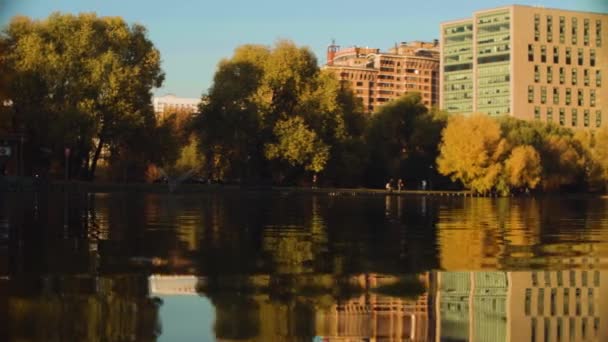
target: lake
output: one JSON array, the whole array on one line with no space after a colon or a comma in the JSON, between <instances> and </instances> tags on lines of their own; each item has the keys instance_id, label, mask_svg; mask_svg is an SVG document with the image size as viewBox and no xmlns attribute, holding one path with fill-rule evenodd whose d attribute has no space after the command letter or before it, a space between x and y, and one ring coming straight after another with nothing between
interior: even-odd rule
<instances>
[{"instance_id":1,"label":"lake","mask_svg":"<svg viewBox=\"0 0 608 342\"><path fill-rule=\"evenodd\" d=\"M0 332L0 341L23 341L471 341L608 341L608 200L594 197L493 198L308 194L284 192L222 191L193 194L101 193L0 193Z\"/></svg>"}]
</instances>

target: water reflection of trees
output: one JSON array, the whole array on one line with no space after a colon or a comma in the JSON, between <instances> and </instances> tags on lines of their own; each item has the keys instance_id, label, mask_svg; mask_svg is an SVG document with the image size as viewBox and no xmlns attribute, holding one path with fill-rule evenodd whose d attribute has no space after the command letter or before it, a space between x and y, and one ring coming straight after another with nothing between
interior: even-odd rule
<instances>
[{"instance_id":1,"label":"water reflection of trees","mask_svg":"<svg viewBox=\"0 0 608 342\"><path fill-rule=\"evenodd\" d=\"M601 258L607 251L607 202L587 200L455 198L439 199L420 197L313 196L284 193L228 192L190 195L145 194L75 195L53 194L49 196L18 195L20 200L0 202L2 216L10 212L11 238L7 255L8 272L16 279L42 279L45 274L56 284L88 279L76 286L40 287L21 293L6 290L14 308L15 336L28 336L30 324L40 324L51 315L71 317L79 313L90 324L80 330L61 326L60 321L49 318L49 326L64 334L89 338L96 327L112 323L99 314L123 317L129 304L138 308L137 322L114 328L113 337L129 331L143 341L158 334L158 303L148 298L142 276L152 271L163 274L195 274L207 279L197 289L212 301L216 309L215 330L218 338L245 340L308 340L316 334L339 336L346 328L365 336L391 334L372 329L369 322L383 310L395 313L380 318L379 325L391 321L405 332L412 323L405 313L412 312L427 318L426 328L416 334L429 337L433 311L422 314L419 308L432 303L432 281L421 287L417 275L432 269L497 269L564 268L555 263L567 256L577 262L579 257ZM84 284L101 284L105 282L138 288L139 292L99 292L96 286L86 285L89 290L78 290ZM53 340L52 330L43 330L43 337ZM361 315L351 317L348 310L363 310ZM118 275L130 275L132 280L120 280Z\"/></svg>"},{"instance_id":2,"label":"water reflection of trees","mask_svg":"<svg viewBox=\"0 0 608 342\"><path fill-rule=\"evenodd\" d=\"M160 333L160 325L158 313L161 302L148 296L147 277L138 269L104 268L105 259L112 260L114 256L109 255L103 245L111 235L103 209L98 213L97 197L86 194L9 194L0 200L0 210L10 229L7 256L0 256L7 259L7 279L1 281L0 291L7 310L6 325L8 340L53 341L154 341Z\"/></svg>"},{"instance_id":3,"label":"water reflection of trees","mask_svg":"<svg viewBox=\"0 0 608 342\"><path fill-rule=\"evenodd\" d=\"M538 267L559 267L563 260L572 257L605 257L608 250L608 221L606 217L606 201L600 201L590 198L546 198L542 199L528 198L465 198L450 201L450 205L442 207L439 213L437 231L441 268L449 270L510 269L526 269Z\"/></svg>"}]
</instances>

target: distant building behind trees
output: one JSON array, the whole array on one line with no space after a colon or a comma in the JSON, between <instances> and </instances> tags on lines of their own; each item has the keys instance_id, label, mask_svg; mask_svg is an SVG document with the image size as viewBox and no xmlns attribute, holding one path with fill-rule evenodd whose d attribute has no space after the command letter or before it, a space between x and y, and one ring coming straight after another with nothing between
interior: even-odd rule
<instances>
[{"instance_id":1,"label":"distant building behind trees","mask_svg":"<svg viewBox=\"0 0 608 342\"><path fill-rule=\"evenodd\" d=\"M193 113L197 111L201 100L200 98L192 98L178 97L173 94L167 94L162 96L156 97L156 96L152 99L154 110L157 116L161 116L165 113L172 111L184 111Z\"/></svg>"},{"instance_id":2,"label":"distant building behind trees","mask_svg":"<svg viewBox=\"0 0 608 342\"><path fill-rule=\"evenodd\" d=\"M356 47L341 48L333 43L327 49L327 63L324 68L335 73L342 82L350 85L356 97L362 100L365 111L372 112L380 106L385 103L398 98L407 93L416 92L421 94L422 103L428 108L438 104L439 100L439 46L438 41L430 42L415 41L409 43L403 42L385 52L381 52L379 48Z\"/></svg>"}]
</instances>

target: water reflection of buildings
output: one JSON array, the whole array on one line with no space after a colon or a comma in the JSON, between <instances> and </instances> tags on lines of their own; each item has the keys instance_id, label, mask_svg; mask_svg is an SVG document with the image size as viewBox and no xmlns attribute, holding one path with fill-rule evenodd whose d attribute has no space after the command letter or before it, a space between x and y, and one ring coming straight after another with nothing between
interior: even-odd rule
<instances>
[{"instance_id":1,"label":"water reflection of buildings","mask_svg":"<svg viewBox=\"0 0 608 342\"><path fill-rule=\"evenodd\" d=\"M325 290L315 292L311 297L298 292L291 303L273 299L272 289L250 294L253 305L248 306L252 321L258 326L246 340L251 341L301 339L310 335L319 337L324 341L358 341L365 340L388 341L581 341L600 341L608 335L608 271L589 268L540 271L430 272L418 276L426 288L422 294L411 299L389 295L377 290L385 285L394 284L398 277L378 274L362 274L348 278L349 283L364 290L348 300L327 296L331 291L332 282L326 282ZM149 278L151 295L176 294L197 295L196 287L207 279L193 276L153 276ZM272 285L271 276L257 276L251 277L258 284ZM235 320L234 316L223 319ZM226 308L215 307L220 311Z\"/></svg>"},{"instance_id":2,"label":"water reflection of buildings","mask_svg":"<svg viewBox=\"0 0 608 342\"><path fill-rule=\"evenodd\" d=\"M312 294L297 293L292 304L274 300L271 277L259 275L249 277L248 281L264 288L249 295L256 305L249 305L247 309L255 308L249 318L260 326L255 329L256 335L241 340L250 341L287 340L299 339L306 336L322 336L323 341L357 341L366 340L389 341L426 341L433 338L434 324L432 297L433 291L426 291L431 284L431 273L426 273L419 276L411 276L410 281L414 291L411 299L381 294L380 288L398 283L400 278L392 275L364 274L348 277L346 280L358 294L352 299L328 299L335 288L335 279L328 281L333 276L319 275L316 284L324 284ZM175 295L198 295L197 290L211 278L186 275L151 275L149 279L149 291L152 296ZM217 329L226 325L218 316L227 308L220 307L221 301L212 299L216 307L216 338L228 341L227 336L221 336ZM307 322L312 330L304 329L302 322ZM311 280L302 278L299 283ZM231 315L230 320L239 320ZM231 333L235 335L247 335L240 333ZM234 322L235 327L241 323ZM417 284L422 294L418 292Z\"/></svg>"},{"instance_id":3,"label":"water reflection of buildings","mask_svg":"<svg viewBox=\"0 0 608 342\"><path fill-rule=\"evenodd\" d=\"M426 341L432 337L433 329L432 305L430 297L426 291L415 299L407 299L387 296L369 292L357 298L334 304L328 309L316 311L316 333L323 337L323 341L359 341L363 340L386 341ZM360 285L368 290L381 287L382 285L394 283L396 277L373 274L358 276L356 280ZM430 274L426 273L419 278L428 289L430 281Z\"/></svg>"},{"instance_id":4,"label":"water reflection of buildings","mask_svg":"<svg viewBox=\"0 0 608 342\"><path fill-rule=\"evenodd\" d=\"M600 341L608 335L608 271L585 269L571 270L500 272L438 272L437 310L437 341Z\"/></svg>"}]
</instances>

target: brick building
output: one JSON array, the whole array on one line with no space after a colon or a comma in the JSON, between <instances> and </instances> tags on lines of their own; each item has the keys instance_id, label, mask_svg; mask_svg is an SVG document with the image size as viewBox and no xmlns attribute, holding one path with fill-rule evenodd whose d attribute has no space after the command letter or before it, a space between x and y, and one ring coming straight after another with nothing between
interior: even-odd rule
<instances>
[{"instance_id":1,"label":"brick building","mask_svg":"<svg viewBox=\"0 0 608 342\"><path fill-rule=\"evenodd\" d=\"M327 63L324 68L335 72L340 80L350 85L356 96L362 100L364 108L367 112L372 112L384 103L397 98L409 92L419 92L423 103L429 108L439 103L439 49L438 42L425 42L415 41L409 43L403 42L385 52L381 52L378 48L357 47L341 48L334 44L329 46L327 52Z\"/></svg>"}]
</instances>

